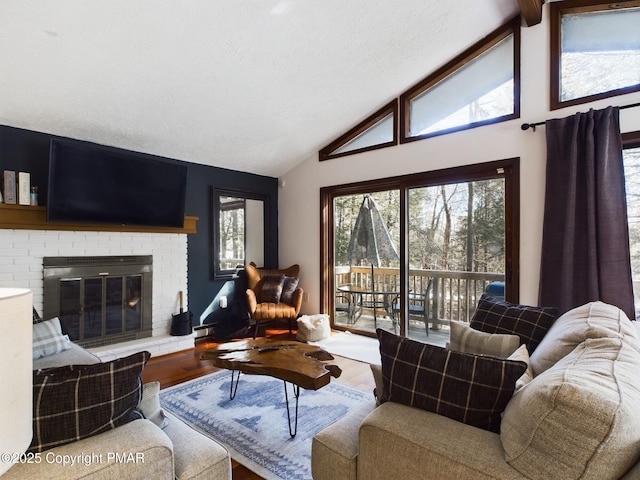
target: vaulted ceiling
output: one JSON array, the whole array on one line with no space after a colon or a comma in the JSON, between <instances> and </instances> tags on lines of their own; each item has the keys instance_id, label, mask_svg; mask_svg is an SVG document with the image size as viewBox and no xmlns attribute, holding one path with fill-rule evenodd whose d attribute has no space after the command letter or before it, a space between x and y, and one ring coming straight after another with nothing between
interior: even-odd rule
<instances>
[{"instance_id":1,"label":"vaulted ceiling","mask_svg":"<svg viewBox=\"0 0 640 480\"><path fill-rule=\"evenodd\" d=\"M0 123L178 159L278 177L516 14L529 9L533 23L540 0L225 0L1 0L0 5Z\"/></svg>"}]
</instances>

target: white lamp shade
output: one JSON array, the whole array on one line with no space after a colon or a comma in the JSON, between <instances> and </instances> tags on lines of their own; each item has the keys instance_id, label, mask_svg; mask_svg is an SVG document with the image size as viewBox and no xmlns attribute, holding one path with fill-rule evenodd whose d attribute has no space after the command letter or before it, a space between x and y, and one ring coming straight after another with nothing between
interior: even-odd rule
<instances>
[{"instance_id":1,"label":"white lamp shade","mask_svg":"<svg viewBox=\"0 0 640 480\"><path fill-rule=\"evenodd\" d=\"M18 455L26 451L32 440L32 295L29 289L0 288L0 323L2 330L0 337L0 452ZM7 462L4 454L0 462L0 476L12 466L13 462Z\"/></svg>"}]
</instances>

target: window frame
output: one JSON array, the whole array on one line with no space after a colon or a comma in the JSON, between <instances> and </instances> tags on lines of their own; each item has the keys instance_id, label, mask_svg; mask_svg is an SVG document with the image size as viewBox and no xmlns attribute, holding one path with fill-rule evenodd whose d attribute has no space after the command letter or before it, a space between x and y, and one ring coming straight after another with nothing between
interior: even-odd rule
<instances>
[{"instance_id":1,"label":"window frame","mask_svg":"<svg viewBox=\"0 0 640 480\"><path fill-rule=\"evenodd\" d=\"M437 70L403 93L400 97L400 144L470 129L482 126L520 118L520 75L521 17L517 16L494 31ZM445 129L420 135L410 136L410 105L411 101L438 83L444 81L450 76L512 34L514 39L514 55L513 59L514 75L513 83L514 111L510 114Z\"/></svg>"},{"instance_id":2,"label":"window frame","mask_svg":"<svg viewBox=\"0 0 640 480\"><path fill-rule=\"evenodd\" d=\"M319 151L319 160L323 161L331 159L397 145L398 143L398 100L394 99L338 138ZM388 116L392 114L393 120L393 138L390 142L386 142L356 149L340 153L332 153L350 142Z\"/></svg>"},{"instance_id":3,"label":"window frame","mask_svg":"<svg viewBox=\"0 0 640 480\"><path fill-rule=\"evenodd\" d=\"M550 18L550 109L555 110L570 106L579 105L634 92L640 91L640 83L634 85L564 101L560 100L561 90L561 47L561 17L565 14L571 14L593 12L602 12L614 9L610 5L626 5L622 7L617 7L616 10L633 7L638 8L640 4L639 0L625 0L614 3L597 0L566 0L551 3L549 12Z\"/></svg>"},{"instance_id":4,"label":"window frame","mask_svg":"<svg viewBox=\"0 0 640 480\"><path fill-rule=\"evenodd\" d=\"M271 221L269 216L270 202L269 196L265 194L237 189L211 186L210 190L211 220L211 231L210 235L211 247L211 276L212 280L227 280L234 279L237 275L237 269L220 269L220 231L221 212L219 198L226 196L233 197L245 200L255 200L263 202L262 217L263 215L263 242L262 247L264 259L264 267L271 266L273 259L271 244L269 233L271 228ZM246 217L245 220L245 245L244 250L246 263L247 246L246 225Z\"/></svg>"},{"instance_id":5,"label":"window frame","mask_svg":"<svg viewBox=\"0 0 640 480\"><path fill-rule=\"evenodd\" d=\"M627 149L631 149L640 148L640 130L621 134L623 151ZM635 292L634 293L634 308L636 303ZM636 318L631 320L638 320L637 315ZM626 177L625 179L625 189L626 187ZM631 269L631 263L630 266Z\"/></svg>"},{"instance_id":6,"label":"window frame","mask_svg":"<svg viewBox=\"0 0 640 480\"><path fill-rule=\"evenodd\" d=\"M516 16L469 48L435 72L428 76L332 142L318 152L319 161L323 161L396 145L400 144L478 127L509 120L520 117L520 64L521 26L522 20L520 16ZM431 86L464 66L469 62L482 54L510 34L514 34L514 110L511 114L417 136L409 137L405 134L409 131L409 103L413 97L418 95ZM332 153L372 127L392 112L393 115L394 132L392 141L337 154Z\"/></svg>"},{"instance_id":7,"label":"window frame","mask_svg":"<svg viewBox=\"0 0 640 480\"><path fill-rule=\"evenodd\" d=\"M407 210L409 189L422 186L505 177L505 298L509 301L517 303L519 299L519 266L520 214L520 157L506 159L419 173L333 186L321 187L320 192L320 297L321 311L329 313L332 327L339 330L356 331L352 328L334 324L335 299L334 294L336 287L335 283L334 258L335 246L334 199L340 196L396 189L400 190L400 216L402 223L400 230L400 244L398 248L400 256L401 297L406 298L406 290L409 280L409 269L406 263L408 252L408 242L409 214ZM401 312L401 323L408 316L406 303Z\"/></svg>"},{"instance_id":8,"label":"window frame","mask_svg":"<svg viewBox=\"0 0 640 480\"><path fill-rule=\"evenodd\" d=\"M621 134L623 146L623 149L635 148L640 147L640 130L636 131Z\"/></svg>"}]
</instances>

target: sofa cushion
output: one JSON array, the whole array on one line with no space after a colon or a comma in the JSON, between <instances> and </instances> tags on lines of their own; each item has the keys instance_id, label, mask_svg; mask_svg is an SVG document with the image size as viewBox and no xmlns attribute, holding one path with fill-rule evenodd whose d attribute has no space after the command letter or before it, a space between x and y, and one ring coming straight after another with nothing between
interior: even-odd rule
<instances>
[{"instance_id":1,"label":"sofa cushion","mask_svg":"<svg viewBox=\"0 0 640 480\"><path fill-rule=\"evenodd\" d=\"M289 305L293 305L293 295L299 284L299 279L296 277L291 277L285 276L283 283L282 291L280 301Z\"/></svg>"},{"instance_id":2,"label":"sofa cushion","mask_svg":"<svg viewBox=\"0 0 640 480\"><path fill-rule=\"evenodd\" d=\"M591 302L573 309L560 316L554 323L538 346L536 350L531 356L531 363L534 374L538 375L552 366L559 360L568 354L579 344L587 338L599 338L608 337L619 338L632 337L637 338L637 332L624 312L615 306L600 302Z\"/></svg>"},{"instance_id":3,"label":"sofa cushion","mask_svg":"<svg viewBox=\"0 0 640 480\"><path fill-rule=\"evenodd\" d=\"M358 445L359 428L362 421L375 407L374 402L367 402L337 421L315 434L312 441L311 466L313 480L358 480L357 469Z\"/></svg>"},{"instance_id":4,"label":"sofa cushion","mask_svg":"<svg viewBox=\"0 0 640 480\"><path fill-rule=\"evenodd\" d=\"M208 477L193 477L179 476L176 468L174 477L174 459L177 464L175 443L153 423L147 420L139 420L85 439L59 446L40 455L40 459L34 454L29 454L25 458L30 459L13 466L9 471L2 475L2 480L175 480L201 480ZM209 477L218 480L232 478L228 477ZM205 437L198 435L205 441Z\"/></svg>"},{"instance_id":5,"label":"sofa cushion","mask_svg":"<svg viewBox=\"0 0 640 480\"><path fill-rule=\"evenodd\" d=\"M71 347L70 342L66 336L62 334L61 326L58 316L46 321L42 321L33 324L33 358L34 360L61 352L67 350Z\"/></svg>"},{"instance_id":6,"label":"sofa cushion","mask_svg":"<svg viewBox=\"0 0 640 480\"><path fill-rule=\"evenodd\" d=\"M527 345L528 352L532 354L555 320L558 314L558 309L551 307L537 307L513 304L486 294L482 294L470 323L474 329L489 333L512 334L518 335L523 343Z\"/></svg>"},{"instance_id":7,"label":"sofa cushion","mask_svg":"<svg viewBox=\"0 0 640 480\"><path fill-rule=\"evenodd\" d=\"M516 351L520 345L520 337L516 335L508 334L487 333L471 328L469 324L462 322L450 320L450 338L449 349L456 351L466 353L489 355L503 358L507 357Z\"/></svg>"},{"instance_id":8,"label":"sofa cushion","mask_svg":"<svg viewBox=\"0 0 640 480\"><path fill-rule=\"evenodd\" d=\"M39 452L98 434L124 424L140 416L135 415L135 411L141 399L142 387L140 375L150 356L149 352L144 351L114 361L89 365L74 365L33 371L33 438L29 452Z\"/></svg>"},{"instance_id":9,"label":"sofa cushion","mask_svg":"<svg viewBox=\"0 0 640 480\"><path fill-rule=\"evenodd\" d=\"M640 365L640 354L633 343L619 338L599 338L586 340L553 366L535 378L515 395L505 410L501 428L501 439L508 463L522 474L532 479L587 479L620 478L640 457L640 416L637 411L640 400L640 388L638 380L638 369Z\"/></svg>"},{"instance_id":10,"label":"sofa cushion","mask_svg":"<svg viewBox=\"0 0 640 480\"><path fill-rule=\"evenodd\" d=\"M271 320L275 318L280 319L296 319L297 315L295 307L280 302L276 304L272 303L260 303L256 305L256 309L252 315L252 320Z\"/></svg>"},{"instance_id":11,"label":"sofa cushion","mask_svg":"<svg viewBox=\"0 0 640 480\"><path fill-rule=\"evenodd\" d=\"M100 358L94 355L84 348L73 342L69 342L70 348L57 354L33 360L33 370L38 370L65 366L73 364L77 365L82 364L91 364L100 363Z\"/></svg>"},{"instance_id":12,"label":"sofa cushion","mask_svg":"<svg viewBox=\"0 0 640 480\"><path fill-rule=\"evenodd\" d=\"M226 447L196 430L177 417L167 412L168 425L163 431L173 444L173 451L175 463L175 479L182 480L227 480L232 478L231 457Z\"/></svg>"},{"instance_id":13,"label":"sofa cushion","mask_svg":"<svg viewBox=\"0 0 640 480\"><path fill-rule=\"evenodd\" d=\"M440 347L426 344L392 334L381 329L377 329L381 352L383 387L381 402L391 401L433 412L467 424L495 432L499 431L501 414L513 394L516 381L527 369L526 363L487 356L459 353Z\"/></svg>"}]
</instances>

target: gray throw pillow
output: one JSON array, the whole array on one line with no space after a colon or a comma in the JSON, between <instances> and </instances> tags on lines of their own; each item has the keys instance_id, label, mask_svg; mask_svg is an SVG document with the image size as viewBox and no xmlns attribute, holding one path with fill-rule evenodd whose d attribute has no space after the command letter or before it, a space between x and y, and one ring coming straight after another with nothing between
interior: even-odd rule
<instances>
[{"instance_id":1,"label":"gray throw pillow","mask_svg":"<svg viewBox=\"0 0 640 480\"><path fill-rule=\"evenodd\" d=\"M450 338L449 349L460 352L496 356L502 358L506 358L517 350L520 345L520 337L516 335L491 333L482 332L471 328L469 324L452 320L450 322Z\"/></svg>"},{"instance_id":2,"label":"gray throw pillow","mask_svg":"<svg viewBox=\"0 0 640 480\"><path fill-rule=\"evenodd\" d=\"M61 325L58 317L37 323L34 323L32 328L33 358L35 360L40 358L58 353L71 348L70 342L66 336L62 334Z\"/></svg>"}]
</instances>

